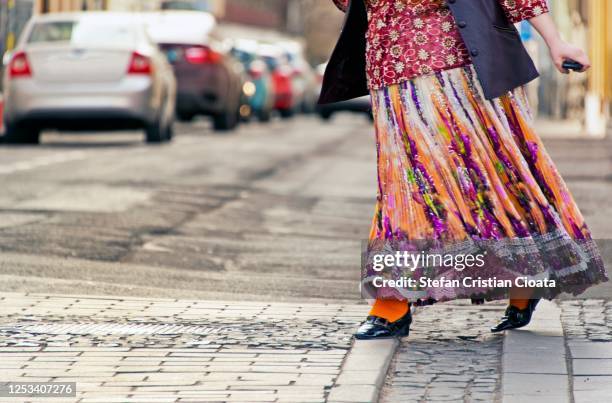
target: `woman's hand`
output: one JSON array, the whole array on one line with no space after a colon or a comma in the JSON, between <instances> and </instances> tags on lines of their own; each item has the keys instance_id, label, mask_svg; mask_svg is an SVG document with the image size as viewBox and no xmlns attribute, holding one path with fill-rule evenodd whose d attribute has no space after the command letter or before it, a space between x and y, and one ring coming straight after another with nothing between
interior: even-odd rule
<instances>
[{"instance_id":1,"label":"woman's hand","mask_svg":"<svg viewBox=\"0 0 612 403\"><path fill-rule=\"evenodd\" d=\"M549 47L551 57L557 69L564 74L569 74L569 70L563 68L562 65L565 60L572 60L578 62L584 66L580 72L585 72L592 66L589 58L585 52L581 48L559 39L550 44Z\"/></svg>"},{"instance_id":2,"label":"woman's hand","mask_svg":"<svg viewBox=\"0 0 612 403\"><path fill-rule=\"evenodd\" d=\"M548 45L552 59L556 67L561 73L567 74L570 72L562 67L563 62L567 60L572 60L578 62L584 66L581 72L588 70L592 65L586 53L580 48L566 42L562 39L549 13L544 13L528 20L532 25L540 34Z\"/></svg>"}]
</instances>

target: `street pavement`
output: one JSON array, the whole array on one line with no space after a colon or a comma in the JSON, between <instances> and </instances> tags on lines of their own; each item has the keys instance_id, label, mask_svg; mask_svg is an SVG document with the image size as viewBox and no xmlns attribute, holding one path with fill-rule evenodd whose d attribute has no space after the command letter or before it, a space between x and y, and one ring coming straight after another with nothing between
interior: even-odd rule
<instances>
[{"instance_id":1,"label":"street pavement","mask_svg":"<svg viewBox=\"0 0 612 403\"><path fill-rule=\"evenodd\" d=\"M375 199L375 151L371 124L362 116L340 115L327 125L313 117L246 125L233 134L214 134L204 120L178 126L176 141L169 145L146 146L139 133L60 135L46 132L41 147L0 147L0 349L0 380L77 381L78 401L121 402L227 401L346 402L431 402L435 401L480 402L609 402L612 395L612 312L610 284L594 287L580 301L566 298L539 306L534 324L523 330L493 336L487 330L504 311L502 302L475 307L463 301L418 309L410 336L401 342L355 343L349 337L368 309L358 292L360 242L367 236ZM605 249L612 230L610 214L612 140L550 139L546 143L575 196L593 232Z\"/></svg>"},{"instance_id":2,"label":"street pavement","mask_svg":"<svg viewBox=\"0 0 612 403\"><path fill-rule=\"evenodd\" d=\"M214 134L204 121L181 127L175 143L156 147L144 145L140 134L89 136L45 136L42 147L0 147L0 185L0 250L3 254L0 280L4 290L124 295L183 298L226 299L239 294L243 299L274 300L308 298L357 300L358 291L360 240L367 236L375 195L374 151L366 117L348 115L342 124L322 125L316 117L245 126L237 132L223 135Z\"/></svg>"}]
</instances>

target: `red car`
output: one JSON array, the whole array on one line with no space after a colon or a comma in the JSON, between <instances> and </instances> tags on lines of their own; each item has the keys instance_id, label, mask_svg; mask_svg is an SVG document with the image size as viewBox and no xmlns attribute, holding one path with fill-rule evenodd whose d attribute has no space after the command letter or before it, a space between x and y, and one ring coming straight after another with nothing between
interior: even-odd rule
<instances>
[{"instance_id":1,"label":"red car","mask_svg":"<svg viewBox=\"0 0 612 403\"><path fill-rule=\"evenodd\" d=\"M294 83L294 70L289 63L281 48L271 45L262 45L260 51L260 55L265 62L272 73L274 96L274 109L278 111L283 118L292 117L298 108L298 100L295 92Z\"/></svg>"}]
</instances>

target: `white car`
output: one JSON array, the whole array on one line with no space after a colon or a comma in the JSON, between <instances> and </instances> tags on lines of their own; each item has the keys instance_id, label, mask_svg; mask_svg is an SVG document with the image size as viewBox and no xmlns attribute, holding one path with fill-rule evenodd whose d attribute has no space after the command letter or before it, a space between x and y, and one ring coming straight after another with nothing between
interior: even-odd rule
<instances>
[{"instance_id":1,"label":"white car","mask_svg":"<svg viewBox=\"0 0 612 403\"><path fill-rule=\"evenodd\" d=\"M77 130L108 130L145 129L147 143L165 142L171 138L176 98L176 82L172 69L165 56L148 36L146 25L137 14L97 12L93 13L63 13L34 16L23 31L16 48L8 58L4 70L6 143L38 143L41 129Z\"/></svg>"}]
</instances>

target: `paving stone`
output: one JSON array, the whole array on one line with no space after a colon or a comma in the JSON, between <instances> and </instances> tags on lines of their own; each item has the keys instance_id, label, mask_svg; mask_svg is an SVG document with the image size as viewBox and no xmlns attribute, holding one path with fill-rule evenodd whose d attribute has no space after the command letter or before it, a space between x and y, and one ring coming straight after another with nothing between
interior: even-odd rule
<instances>
[{"instance_id":1,"label":"paving stone","mask_svg":"<svg viewBox=\"0 0 612 403\"><path fill-rule=\"evenodd\" d=\"M564 347L561 338L561 344L559 347L562 353L558 353L558 349L554 354L547 354L544 352L530 353L526 352L514 353L504 353L503 360L504 372L539 374L554 374L567 375L567 370L566 359L564 351ZM537 344L540 339L534 338L531 345Z\"/></svg>"},{"instance_id":2,"label":"paving stone","mask_svg":"<svg viewBox=\"0 0 612 403\"><path fill-rule=\"evenodd\" d=\"M556 303L542 300L538 306L530 324L523 328L507 332L504 339L503 372L503 401L557 401L561 403L571 401L571 394L564 339L561 319L562 311Z\"/></svg>"},{"instance_id":3,"label":"paving stone","mask_svg":"<svg viewBox=\"0 0 612 403\"><path fill-rule=\"evenodd\" d=\"M612 302L599 299L586 300L565 301L561 303L563 325L567 339L567 344L572 357L573 383L573 397L575 403L608 403L612 394Z\"/></svg>"},{"instance_id":4,"label":"paving stone","mask_svg":"<svg viewBox=\"0 0 612 403\"><path fill-rule=\"evenodd\" d=\"M612 303L599 299L588 300L565 301L560 304L562 311L562 321L565 332L570 342L574 340L612 342L612 321L608 319L612 318Z\"/></svg>"},{"instance_id":5,"label":"paving stone","mask_svg":"<svg viewBox=\"0 0 612 403\"><path fill-rule=\"evenodd\" d=\"M328 399L328 403L370 403L375 401L378 393L377 387L374 385L347 385L345 386L339 386L332 389L329 394Z\"/></svg>"},{"instance_id":6,"label":"paving stone","mask_svg":"<svg viewBox=\"0 0 612 403\"><path fill-rule=\"evenodd\" d=\"M390 369L382 392L381 403L452 401L456 402L473 401L473 395L486 402L495 402L500 398L501 380L500 372L502 349L502 338L491 334L488 329L500 316L502 310L499 306L495 309L482 309L482 306L471 306L459 301L454 303L438 304L422 308L415 316L409 337L404 339ZM481 378L487 381L481 383Z\"/></svg>"},{"instance_id":7,"label":"paving stone","mask_svg":"<svg viewBox=\"0 0 612 403\"><path fill-rule=\"evenodd\" d=\"M592 375L590 376L612 375L612 359L573 359L573 374L577 376Z\"/></svg>"},{"instance_id":8,"label":"paving stone","mask_svg":"<svg viewBox=\"0 0 612 403\"><path fill-rule=\"evenodd\" d=\"M600 391L574 391L574 403L610 403L610 390L602 390Z\"/></svg>"},{"instance_id":9,"label":"paving stone","mask_svg":"<svg viewBox=\"0 0 612 403\"><path fill-rule=\"evenodd\" d=\"M593 359L612 359L612 342L596 342L585 340L580 341L576 340L572 341L568 342L572 357L576 359L592 358Z\"/></svg>"},{"instance_id":10,"label":"paving stone","mask_svg":"<svg viewBox=\"0 0 612 403\"><path fill-rule=\"evenodd\" d=\"M11 294L12 301L21 301L8 317L0 313L0 340L5 341L2 356L8 357L0 374L26 380L75 381L83 386L78 390L81 401L122 402L189 401L251 402L262 401L320 402L325 400L337 377L351 343L351 336L357 321L368 311L366 306L307 304L256 304L166 300L154 304L128 299L65 298L55 297L45 298ZM113 329L147 329L145 333L113 333ZM157 333L155 329L169 329L178 325L182 327L177 332ZM204 334L188 333L190 328L215 330ZM7 294L0 293L0 300L7 300Z\"/></svg>"},{"instance_id":11,"label":"paving stone","mask_svg":"<svg viewBox=\"0 0 612 403\"><path fill-rule=\"evenodd\" d=\"M543 399L550 399L554 398L558 403L569 402L569 398L567 386L567 375L553 375L539 374L535 377L533 374L509 373L505 373L503 381L504 393L504 402L508 399L517 398L538 400Z\"/></svg>"},{"instance_id":12,"label":"paving stone","mask_svg":"<svg viewBox=\"0 0 612 403\"><path fill-rule=\"evenodd\" d=\"M370 384L377 385L382 384L382 382L385 378L386 372L375 370L369 371L343 370L336 380L336 384L341 385L366 385Z\"/></svg>"}]
</instances>

